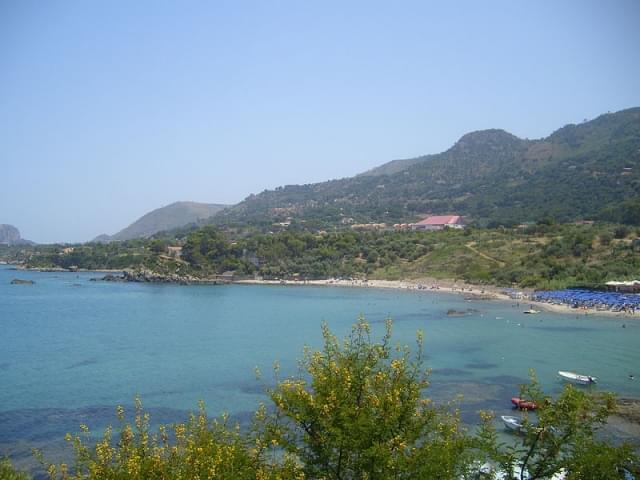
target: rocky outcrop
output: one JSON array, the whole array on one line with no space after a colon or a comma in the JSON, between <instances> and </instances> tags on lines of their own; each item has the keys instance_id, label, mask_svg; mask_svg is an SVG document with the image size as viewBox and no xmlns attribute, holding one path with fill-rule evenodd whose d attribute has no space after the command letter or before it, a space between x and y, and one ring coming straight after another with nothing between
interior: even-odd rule
<instances>
[{"instance_id":1,"label":"rocky outcrop","mask_svg":"<svg viewBox=\"0 0 640 480\"><path fill-rule=\"evenodd\" d=\"M110 282L127 282L150 283L167 283L184 285L195 284L215 284L228 283L223 280L210 278L199 278L188 275L170 274L165 274L156 272L149 270L144 269L140 270L125 270L121 275L107 274L99 280Z\"/></svg>"},{"instance_id":2,"label":"rocky outcrop","mask_svg":"<svg viewBox=\"0 0 640 480\"><path fill-rule=\"evenodd\" d=\"M5 224L0 224L0 244L13 245L19 243L21 239L19 230L15 227L11 225Z\"/></svg>"}]
</instances>

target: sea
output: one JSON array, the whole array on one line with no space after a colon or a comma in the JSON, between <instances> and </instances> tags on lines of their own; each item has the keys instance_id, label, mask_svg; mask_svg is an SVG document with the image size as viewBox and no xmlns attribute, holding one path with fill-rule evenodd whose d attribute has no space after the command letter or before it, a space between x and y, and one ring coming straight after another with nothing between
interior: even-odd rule
<instances>
[{"instance_id":1,"label":"sea","mask_svg":"<svg viewBox=\"0 0 640 480\"><path fill-rule=\"evenodd\" d=\"M415 346L416 331L424 331L426 367L431 369L431 385L424 393L440 403L456 399L466 425L477 424L479 410L493 410L498 416L512 413L510 401L533 368L544 390L555 395L563 388L556 371L567 370L599 377L598 390L612 391L623 397L640 398L640 322L637 318L542 312L536 315L523 315L529 304L475 299L432 291L323 286L299 286L227 285L190 286L94 281L104 275L96 272L70 273L21 271L0 265L0 456L10 456L16 465L32 465L31 447L41 448L52 461L64 457L69 451L62 440L66 432L77 432L84 423L98 436L108 424L116 424L115 407L122 404L130 414L135 397L139 395L154 424L183 421L203 400L211 417L226 413L244 425L261 402L267 402L266 389L275 385L274 362L279 365L278 379L297 374L304 347L322 347L321 325L324 321L339 338L348 335L354 323L363 315L371 325L373 339L381 339L387 317L393 320L393 343ZM14 278L34 281L33 285L11 285Z\"/></svg>"}]
</instances>

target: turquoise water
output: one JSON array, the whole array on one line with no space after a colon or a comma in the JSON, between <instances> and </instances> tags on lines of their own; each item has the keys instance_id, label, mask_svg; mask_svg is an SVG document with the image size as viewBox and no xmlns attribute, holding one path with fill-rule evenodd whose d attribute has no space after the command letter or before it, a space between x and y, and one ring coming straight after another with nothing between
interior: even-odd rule
<instances>
[{"instance_id":1,"label":"turquoise water","mask_svg":"<svg viewBox=\"0 0 640 480\"><path fill-rule=\"evenodd\" d=\"M174 421L195 408L200 398L213 416L226 411L243 420L264 397L273 361L281 362L283 374L294 373L304 345L321 345L320 324L325 320L337 335L345 335L360 314L365 314L378 338L383 334L385 317L394 318L394 340L413 344L417 329L424 330L428 366L433 369L431 395L440 400L452 399L457 393L464 393L463 418L472 424L480 408L493 408L499 415L510 412L510 398L527 378L529 368L534 368L546 390L558 392L557 370L573 370L601 378L598 388L615 391L624 396L640 396L640 322L636 319L543 313L529 317L509 303L465 300L462 296L426 292L334 287L254 286L184 286L91 282L96 273L45 273L14 271L0 266L0 452L19 457L25 453L15 445L49 442L85 422L98 428L114 420L114 405L129 405L138 393L157 420ZM35 285L9 285L15 277L35 280ZM448 309L468 312L463 316L446 316ZM253 371L257 365L265 374L259 382Z\"/></svg>"}]
</instances>

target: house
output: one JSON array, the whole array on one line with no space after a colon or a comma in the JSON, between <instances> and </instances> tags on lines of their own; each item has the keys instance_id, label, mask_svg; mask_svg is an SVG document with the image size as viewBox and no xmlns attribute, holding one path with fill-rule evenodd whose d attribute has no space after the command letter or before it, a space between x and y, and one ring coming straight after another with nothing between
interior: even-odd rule
<instances>
[{"instance_id":1,"label":"house","mask_svg":"<svg viewBox=\"0 0 640 480\"><path fill-rule=\"evenodd\" d=\"M437 230L441 230L445 228L453 228L460 229L465 228L461 217L457 215L445 215L443 216L430 216L418 222L410 225L412 230L425 230L430 231Z\"/></svg>"}]
</instances>

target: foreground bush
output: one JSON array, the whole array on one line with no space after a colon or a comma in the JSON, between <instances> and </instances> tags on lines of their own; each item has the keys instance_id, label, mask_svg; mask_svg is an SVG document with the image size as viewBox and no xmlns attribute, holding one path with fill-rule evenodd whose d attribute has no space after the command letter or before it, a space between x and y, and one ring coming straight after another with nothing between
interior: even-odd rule
<instances>
[{"instance_id":1,"label":"foreground bush","mask_svg":"<svg viewBox=\"0 0 640 480\"><path fill-rule=\"evenodd\" d=\"M284 380L270 394L276 408L275 421L280 426L277 439L286 451L300 459L308 478L344 479L429 478L458 478L469 464L471 440L462 429L457 414L437 409L421 395L428 384L422 360L422 341L419 335L417 354L412 357L407 348L391 349L391 324L387 322L387 331L381 343L372 343L368 324L361 320L354 327L350 336L342 343L323 326L324 351L307 352L302 362L305 375L298 379Z\"/></svg>"},{"instance_id":2,"label":"foreground bush","mask_svg":"<svg viewBox=\"0 0 640 480\"><path fill-rule=\"evenodd\" d=\"M149 416L143 412L141 401L137 399L134 425L122 423L119 434L115 442L110 427L104 434L102 439L92 448L87 427L81 426L82 433L75 436L67 435L67 441L73 445L75 456L75 463L72 468L64 464L46 466L50 479L132 480L141 479L214 479L229 480L262 479L282 480L304 478L298 463L288 456L275 454L275 444L267 444L262 439L264 411L260 409L256 414L254 433L242 434L238 426L230 426L226 418L209 420L202 404L197 414L191 414L188 422L176 424L171 427L161 426L157 433L149 433ZM118 407L118 418L123 422L124 409Z\"/></svg>"},{"instance_id":3,"label":"foreground bush","mask_svg":"<svg viewBox=\"0 0 640 480\"><path fill-rule=\"evenodd\" d=\"M320 351L306 350L298 377L282 380L268 393L273 406L260 405L250 428L243 432L238 425L230 425L227 417L209 420L203 406L184 423L149 431L149 419L137 398L134 424L124 423L124 411L120 406L116 412L121 423L116 436L109 427L98 444L92 443L87 426L81 426L81 434L66 437L76 453L74 465L46 465L50 479L96 480L101 479L195 479L308 479L341 480L434 479L441 480L478 478L479 469L500 472L500 478L506 480L513 478L620 479L625 470L634 470L635 453L629 445L615 446L602 441L597 434L616 404L610 395L596 396L568 386L555 401L541 391L534 377L520 394L539 404L537 422L526 421L520 445L500 445L490 414L481 413L481 425L473 435L462 428L457 412L449 406L437 408L423 395L428 382L423 362L421 333L417 338L417 351L412 354L408 347L391 347L391 323L387 321L385 334L380 342L371 341L369 324L361 318L343 342L323 326L324 348ZM0 479L23 479L7 464L0 464Z\"/></svg>"},{"instance_id":4,"label":"foreground bush","mask_svg":"<svg viewBox=\"0 0 640 480\"><path fill-rule=\"evenodd\" d=\"M0 480L27 480L30 478L26 474L14 470L10 461L5 459L0 459Z\"/></svg>"}]
</instances>

